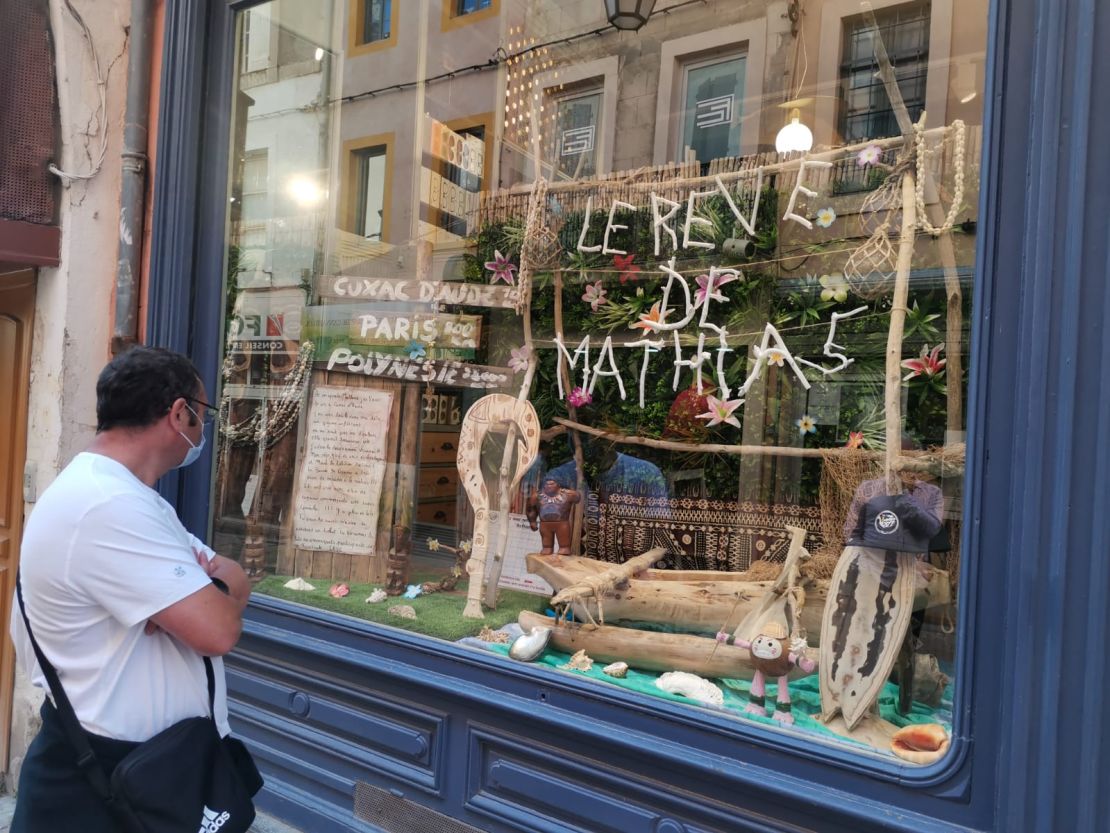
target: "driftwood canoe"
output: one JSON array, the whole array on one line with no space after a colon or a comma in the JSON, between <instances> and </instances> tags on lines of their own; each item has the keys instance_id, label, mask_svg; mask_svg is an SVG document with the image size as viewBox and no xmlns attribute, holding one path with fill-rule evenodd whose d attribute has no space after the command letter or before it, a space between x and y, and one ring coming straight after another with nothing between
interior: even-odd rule
<instances>
[{"instance_id":1,"label":"driftwood canoe","mask_svg":"<svg viewBox=\"0 0 1110 833\"><path fill-rule=\"evenodd\" d=\"M781 574L775 581L751 582L729 572L656 570L651 567L664 553L655 549L619 565L581 557L539 553L527 556L527 570L545 579L556 591L551 601L556 610L569 608L581 625L522 611L518 621L526 630L535 626L552 627L554 647L572 653L582 649L596 661L626 661L630 666L650 670L683 670L703 676L750 677L752 670L747 650L717 643L713 635L722 630L749 641L767 621L778 621L794 636L805 636L812 650L818 647L829 588L829 581L802 579L799 567L809 555L803 547L805 531L788 527L792 536L791 547ZM939 570L932 586L942 588L937 601L946 602L947 575ZM915 596L913 609L929 607L930 595L923 586ZM684 633L666 633L636 628L637 623L669 626Z\"/></svg>"},{"instance_id":2,"label":"driftwood canoe","mask_svg":"<svg viewBox=\"0 0 1110 833\"><path fill-rule=\"evenodd\" d=\"M529 611L519 613L519 624L526 630L538 626L552 628L551 645L560 651L572 654L582 649L597 663L623 661L633 668L656 671L685 671L704 677L751 678L754 672L748 650L716 642L713 638L691 635L655 632L608 625L595 626L557 621L553 618ZM791 678L804 675L796 670L791 673Z\"/></svg>"},{"instance_id":3,"label":"driftwood canoe","mask_svg":"<svg viewBox=\"0 0 1110 833\"><path fill-rule=\"evenodd\" d=\"M554 603L568 602L578 621L611 624L623 622L636 622L671 625L678 630L712 635L723 629L731 633L749 614L758 609L775 582L754 582L742 580L734 573L715 571L679 571L644 569L617 583L612 590L601 594L600 601L592 595L559 598L564 590L577 586L588 585L614 569L613 564L583 557L534 554L527 556L527 569L546 580L555 590ZM822 612L827 596L827 581L803 585L805 602L801 609L799 624L813 641L820 633Z\"/></svg>"}]
</instances>

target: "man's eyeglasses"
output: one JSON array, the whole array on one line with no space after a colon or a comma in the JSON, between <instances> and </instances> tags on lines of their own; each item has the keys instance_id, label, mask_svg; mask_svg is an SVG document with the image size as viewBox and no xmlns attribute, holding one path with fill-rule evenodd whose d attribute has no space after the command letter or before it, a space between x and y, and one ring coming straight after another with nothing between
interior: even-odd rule
<instances>
[{"instance_id":1,"label":"man's eyeglasses","mask_svg":"<svg viewBox=\"0 0 1110 833\"><path fill-rule=\"evenodd\" d=\"M190 396L182 396L187 400L202 406L197 416L205 423L212 423L219 415L219 410L209 403Z\"/></svg>"}]
</instances>

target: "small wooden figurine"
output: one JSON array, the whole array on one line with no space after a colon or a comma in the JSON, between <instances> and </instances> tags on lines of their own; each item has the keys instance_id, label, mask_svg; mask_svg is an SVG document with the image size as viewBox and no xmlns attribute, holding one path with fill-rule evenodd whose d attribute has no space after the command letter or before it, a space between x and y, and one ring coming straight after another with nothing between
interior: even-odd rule
<instances>
[{"instance_id":1,"label":"small wooden figurine","mask_svg":"<svg viewBox=\"0 0 1110 833\"><path fill-rule=\"evenodd\" d=\"M750 641L738 637L733 641L736 646L750 650L751 663L755 671L745 712L766 717L765 696L765 684L768 677L777 677L777 700L773 719L783 724L790 725L794 723L788 686L788 675L792 666L797 665L806 673L812 673L817 664L803 655L798 655L790 651L787 631L780 623L771 621L765 624L758 635ZM729 634L722 632L716 636L719 641L727 641Z\"/></svg>"},{"instance_id":2,"label":"small wooden figurine","mask_svg":"<svg viewBox=\"0 0 1110 833\"><path fill-rule=\"evenodd\" d=\"M559 555L569 554L572 535L571 520L571 513L573 505L579 502L581 497L578 491L561 487L558 481L553 478L546 478L542 484L541 491L530 496L526 510L530 525L533 530L539 529L542 543L541 553L548 554L553 552L557 540Z\"/></svg>"}]
</instances>

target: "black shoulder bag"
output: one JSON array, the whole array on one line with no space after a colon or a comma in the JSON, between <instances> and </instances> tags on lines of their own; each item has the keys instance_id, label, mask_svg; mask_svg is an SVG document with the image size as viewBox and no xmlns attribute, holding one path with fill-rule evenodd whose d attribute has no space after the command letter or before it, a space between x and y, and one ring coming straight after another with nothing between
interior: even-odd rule
<instances>
[{"instance_id":1,"label":"black shoulder bag","mask_svg":"<svg viewBox=\"0 0 1110 833\"><path fill-rule=\"evenodd\" d=\"M49 684L63 728L77 755L77 764L97 794L102 797L126 833L247 833L255 817L252 797L264 784L247 748L237 738L221 738L213 717L192 717L177 722L133 749L107 778L90 745L51 663L46 659L34 637L24 605L21 584L17 576L17 596L29 638L39 664ZM207 675L210 715L214 712L215 680L211 659L204 657Z\"/></svg>"}]
</instances>

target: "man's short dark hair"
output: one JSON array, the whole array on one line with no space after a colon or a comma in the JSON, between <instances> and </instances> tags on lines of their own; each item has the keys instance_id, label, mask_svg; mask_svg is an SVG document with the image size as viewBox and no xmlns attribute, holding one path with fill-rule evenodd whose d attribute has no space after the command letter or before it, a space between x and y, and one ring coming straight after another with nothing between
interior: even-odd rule
<instances>
[{"instance_id":1,"label":"man's short dark hair","mask_svg":"<svg viewBox=\"0 0 1110 833\"><path fill-rule=\"evenodd\" d=\"M136 346L113 358L101 372L97 382L97 432L119 427L141 427L150 425L167 412L177 398L198 396L200 389L200 375L192 361L183 355L164 348Z\"/></svg>"}]
</instances>

